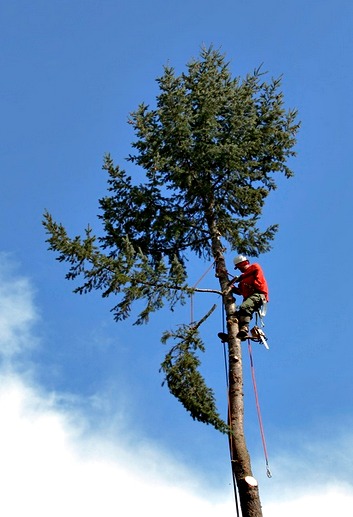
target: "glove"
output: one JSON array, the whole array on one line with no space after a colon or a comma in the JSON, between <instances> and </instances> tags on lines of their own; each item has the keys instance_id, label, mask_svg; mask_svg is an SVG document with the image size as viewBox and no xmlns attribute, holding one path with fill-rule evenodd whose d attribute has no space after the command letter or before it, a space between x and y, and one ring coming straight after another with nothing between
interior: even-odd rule
<instances>
[{"instance_id":1,"label":"glove","mask_svg":"<svg viewBox=\"0 0 353 517\"><path fill-rule=\"evenodd\" d=\"M231 285L236 282L238 282L238 281L240 277L236 276L234 277L229 281L229 285Z\"/></svg>"}]
</instances>

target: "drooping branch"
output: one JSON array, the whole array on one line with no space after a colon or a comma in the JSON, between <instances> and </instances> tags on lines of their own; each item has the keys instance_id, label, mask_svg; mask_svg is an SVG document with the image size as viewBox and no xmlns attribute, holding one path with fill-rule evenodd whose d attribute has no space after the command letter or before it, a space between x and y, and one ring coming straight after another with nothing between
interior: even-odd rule
<instances>
[{"instance_id":1,"label":"drooping branch","mask_svg":"<svg viewBox=\"0 0 353 517\"><path fill-rule=\"evenodd\" d=\"M213 426L218 430L224 433L229 431L228 425L221 419L217 410L213 390L207 387L203 378L199 371L200 360L197 354L206 350L199 334L199 328L212 313L215 309L217 305L213 305L209 311L197 323L193 323L189 325L181 325L175 332L165 332L161 339L164 344L170 337L177 341L177 342L166 355L164 360L161 365L161 370L165 375L165 379L163 383L167 383L169 390L182 404L194 419Z\"/></svg>"}]
</instances>

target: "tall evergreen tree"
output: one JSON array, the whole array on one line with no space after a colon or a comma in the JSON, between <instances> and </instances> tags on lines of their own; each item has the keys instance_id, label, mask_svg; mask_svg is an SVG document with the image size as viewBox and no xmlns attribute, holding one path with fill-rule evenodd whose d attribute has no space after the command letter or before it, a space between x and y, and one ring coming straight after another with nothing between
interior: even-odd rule
<instances>
[{"instance_id":1,"label":"tall evergreen tree","mask_svg":"<svg viewBox=\"0 0 353 517\"><path fill-rule=\"evenodd\" d=\"M177 397L194 419L213 425L218 430L228 433L232 452L232 468L244 517L260 517L262 513L257 484L253 482L250 460L245 441L243 425L243 379L240 341L237 337L238 329L235 300L231 291L225 258L225 244L233 251L254 256L269 251L278 226L273 225L261 231L259 223L266 196L276 188L275 173L283 173L288 179L293 174L286 164L288 158L295 155L293 148L299 125L296 121L296 110L285 110L280 78L264 81L264 74L258 69L244 78L232 78L230 67L221 53L211 47L201 50L200 56L189 63L186 72L178 76L172 66L165 67L163 75L157 79L159 90L154 109L142 103L129 119L137 136L127 161L134 165L140 177L143 169L143 181L138 183L106 155L103 168L108 172L108 194L100 200L100 217L104 229L103 236L96 237L88 227L83 237L70 238L62 225L55 222L49 213L45 214L44 224L48 233L49 248L58 253L58 260L69 263L67 279L83 279L75 291L81 294L96 290L102 291L102 297L114 296L116 301L112 310L117 321L129 318L134 301L143 301L144 305L135 323L147 323L151 313L165 306L172 308L185 301L195 290L188 283L187 258L193 254L200 258L214 261L219 287L225 309L229 342L229 422L224 422L217 410L213 391L208 387L199 371L200 355L205 346L198 330L208 314L198 322L178 327L177 331L164 334L163 339L174 338L174 344L162 364L165 380L172 394Z\"/></svg>"}]
</instances>

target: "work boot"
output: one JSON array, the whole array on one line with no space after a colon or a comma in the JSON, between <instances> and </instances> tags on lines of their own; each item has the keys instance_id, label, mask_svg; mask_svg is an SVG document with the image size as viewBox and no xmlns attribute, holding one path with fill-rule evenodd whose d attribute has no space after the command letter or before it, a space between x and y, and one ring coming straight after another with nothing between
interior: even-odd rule
<instances>
[{"instance_id":1,"label":"work boot","mask_svg":"<svg viewBox=\"0 0 353 517\"><path fill-rule=\"evenodd\" d=\"M223 342L228 342L228 334L223 332L219 332L218 335L218 336L221 340Z\"/></svg>"},{"instance_id":2,"label":"work boot","mask_svg":"<svg viewBox=\"0 0 353 517\"><path fill-rule=\"evenodd\" d=\"M237 335L237 337L241 339L243 341L244 339L245 341L248 336L248 332L249 332L248 326L244 325L242 326L241 326Z\"/></svg>"}]
</instances>

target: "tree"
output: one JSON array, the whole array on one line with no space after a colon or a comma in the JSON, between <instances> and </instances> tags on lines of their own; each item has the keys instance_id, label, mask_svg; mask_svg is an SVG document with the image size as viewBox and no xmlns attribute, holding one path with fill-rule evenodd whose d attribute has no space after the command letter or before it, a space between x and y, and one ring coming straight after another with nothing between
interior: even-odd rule
<instances>
[{"instance_id":1,"label":"tree","mask_svg":"<svg viewBox=\"0 0 353 517\"><path fill-rule=\"evenodd\" d=\"M195 290L188 284L187 263L190 256L214 261L219 290L209 290L222 295L229 338L229 417L226 423L217 412L214 394L199 371L200 355L205 346L198 330L208 314L197 323L186 324L163 336L163 340L174 339L174 344L161 365L165 380L172 394L177 397L194 419L213 425L218 430L228 433L232 452L232 469L237 484L243 517L258 517L262 515L258 487L252 483L252 472L243 429L243 383L241 353L235 302L229 283L224 243L232 250L254 256L269 251L278 226L273 225L262 231L259 223L266 196L276 188L275 173L281 173L288 178L293 174L285 163L295 153L293 149L299 125L296 121L296 110L285 110L280 78L264 81L264 75L259 68L244 78L232 78L229 64L221 53L211 47L201 50L199 58L188 63L186 72L178 76L172 67L166 65L162 76L157 79L159 91L154 109L142 103L129 119L136 136L128 160L143 177L142 183L136 182L107 155L102 168L108 173L108 194L99 201L104 235L96 237L89 226L82 237L69 238L64 227L46 213L44 221L50 249L58 253L57 259L69 263L67 279L83 279L75 291L80 294L100 289L103 297L115 296L117 301L112 309L116 321L130 317L134 302L143 301L144 305L135 322L139 324L147 323L151 313L166 306L172 309L179 303L184 303Z\"/></svg>"}]
</instances>

